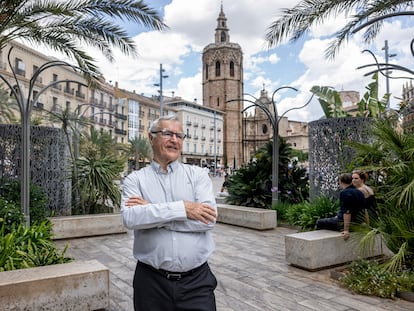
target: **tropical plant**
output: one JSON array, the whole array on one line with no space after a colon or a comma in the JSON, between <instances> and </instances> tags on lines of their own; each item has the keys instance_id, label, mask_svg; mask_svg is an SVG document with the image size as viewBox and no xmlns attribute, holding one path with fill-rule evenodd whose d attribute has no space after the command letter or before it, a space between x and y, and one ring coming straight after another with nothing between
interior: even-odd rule
<instances>
[{"instance_id":1,"label":"tropical plant","mask_svg":"<svg viewBox=\"0 0 414 311\"><path fill-rule=\"evenodd\" d=\"M39 1L17 0L7 0L2 2L0 9L0 50L9 42L19 38L37 44L42 44L56 51L61 52L77 62L78 66L83 70L87 77L92 74L98 76L99 70L94 63L94 59L88 52L89 47L97 48L108 60L113 61L112 47L117 47L126 55L136 55L135 48L132 40L124 29L116 23L129 22L140 24L151 29L162 30L167 28L156 11L147 6L143 1L127 0L110 1L104 0L90 0L68 1L53 0Z\"/></svg>"},{"instance_id":2,"label":"tropical plant","mask_svg":"<svg viewBox=\"0 0 414 311\"><path fill-rule=\"evenodd\" d=\"M130 154L134 159L134 169L137 170L140 168L139 165L140 160L145 161L143 160L148 159L151 157L152 151L151 146L148 141L147 139L142 138L138 137L134 137L134 138L129 140L130 146Z\"/></svg>"},{"instance_id":3,"label":"tropical plant","mask_svg":"<svg viewBox=\"0 0 414 311\"><path fill-rule=\"evenodd\" d=\"M376 196L378 200L378 218L374 222L374 227L367 237L373 237L377 233L381 234L387 247L395 254L384 266L393 271L405 268L414 269L414 183L413 179L414 173L414 137L410 134L403 133L396 128L394 120L384 119L376 122L373 128L373 145L366 145L355 143L349 143L357 152L354 164L362 170L372 173L376 180Z\"/></svg>"},{"instance_id":4,"label":"tropical plant","mask_svg":"<svg viewBox=\"0 0 414 311\"><path fill-rule=\"evenodd\" d=\"M316 197L310 201L303 201L303 202L291 205L286 212L286 218L289 224L301 227L301 231L314 230L316 222L319 218L331 217L335 215L339 209L339 201L325 196L319 196L321 197Z\"/></svg>"},{"instance_id":5,"label":"tropical plant","mask_svg":"<svg viewBox=\"0 0 414 311\"><path fill-rule=\"evenodd\" d=\"M378 80L378 73L373 74L371 83L366 86L367 91L365 93L357 104L358 110L356 116L378 118L383 116L385 112L390 94L384 94L380 101L378 90L379 85ZM340 96L340 93L333 88L325 86L313 86L310 91L315 95L316 95L326 118L347 117L353 116L344 110L342 100Z\"/></svg>"},{"instance_id":6,"label":"tropical plant","mask_svg":"<svg viewBox=\"0 0 414 311\"><path fill-rule=\"evenodd\" d=\"M269 47L282 43L287 39L295 41L304 36L313 26L322 24L331 17L335 17L345 14L348 18L346 25L335 34L336 38L330 45L326 51L327 57L334 57L342 44L362 29L366 28L363 37L366 43L371 43L379 32L385 19L400 16L414 15L413 9L414 5L412 1L401 0L397 1L367 1L357 0L343 1L321 0L312 1L306 0L302 0L292 8L283 10L283 15L278 20L274 21L268 29L265 37Z\"/></svg>"},{"instance_id":7,"label":"tropical plant","mask_svg":"<svg viewBox=\"0 0 414 311\"><path fill-rule=\"evenodd\" d=\"M229 184L228 189L229 195L226 199L226 202L237 205L265 208L271 208L272 190L272 150L273 146L272 142L268 142L261 148L257 152L249 163L241 168L233 175L229 177ZM284 138L279 138L279 196L280 200L292 203L302 201L308 197L308 178L306 173L306 169L299 167L296 162L291 163L290 158L291 147Z\"/></svg>"},{"instance_id":8,"label":"tropical plant","mask_svg":"<svg viewBox=\"0 0 414 311\"><path fill-rule=\"evenodd\" d=\"M21 185L18 180L10 179L0 179L0 199L4 200L4 204L3 207L7 209L9 213L13 213L13 221L17 221L20 217L18 212L12 208L11 204L17 208L17 209L21 210ZM43 189L39 186L31 183L29 192L30 198L30 220L31 224L42 221L53 214L51 211L47 209L48 199L47 195ZM5 220L10 220L9 216L4 215ZM1 203L0 206L0 218L2 213L1 210Z\"/></svg>"},{"instance_id":9,"label":"tropical plant","mask_svg":"<svg viewBox=\"0 0 414 311\"><path fill-rule=\"evenodd\" d=\"M4 224L0 219L0 271L5 271L56 264L72 261L72 258L65 256L67 245L62 252L54 245L51 234L52 230L52 223L48 220L44 220L37 224L27 227L22 224L18 224L13 232L6 232Z\"/></svg>"},{"instance_id":10,"label":"tropical plant","mask_svg":"<svg viewBox=\"0 0 414 311\"><path fill-rule=\"evenodd\" d=\"M115 181L119 179L124 167L124 159L120 154L119 150L123 150L121 146L114 145L110 134L104 131L101 132L91 128L89 135L84 135L80 142L80 156L76 161L76 165L78 169L78 183L74 186L80 192L80 206L75 208L74 213L78 213L86 214L93 213L112 212L114 208L119 207L120 203L120 190Z\"/></svg>"}]
</instances>

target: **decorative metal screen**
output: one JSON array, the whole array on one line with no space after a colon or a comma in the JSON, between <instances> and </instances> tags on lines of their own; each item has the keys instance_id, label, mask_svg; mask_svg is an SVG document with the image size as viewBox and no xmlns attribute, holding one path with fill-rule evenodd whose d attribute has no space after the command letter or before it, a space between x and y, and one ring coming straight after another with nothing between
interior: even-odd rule
<instances>
[{"instance_id":1,"label":"decorative metal screen","mask_svg":"<svg viewBox=\"0 0 414 311\"><path fill-rule=\"evenodd\" d=\"M347 117L345 118L333 118L314 121L309 123L309 168L310 190L310 198L314 198L322 195L337 197L339 188L338 185L338 175L343 172L350 163L354 157L354 151L348 146L345 145L346 141L351 141L365 143L369 143L371 139L369 132L372 119L361 117Z\"/></svg>"},{"instance_id":2,"label":"decorative metal screen","mask_svg":"<svg viewBox=\"0 0 414 311\"><path fill-rule=\"evenodd\" d=\"M62 131L55 128L31 126L31 139L30 148L31 156L30 167L31 181L35 184L43 188L49 199L49 209L54 211L57 216L71 214L71 186L69 160L69 151ZM0 124L0 178L9 178L20 179L21 173L21 127L18 125L8 125Z\"/></svg>"}]
</instances>

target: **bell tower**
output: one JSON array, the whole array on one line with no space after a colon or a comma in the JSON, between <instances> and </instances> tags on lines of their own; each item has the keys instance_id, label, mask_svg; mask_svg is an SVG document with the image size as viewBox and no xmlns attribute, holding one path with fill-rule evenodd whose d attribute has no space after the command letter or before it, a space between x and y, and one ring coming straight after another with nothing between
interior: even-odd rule
<instances>
[{"instance_id":1,"label":"bell tower","mask_svg":"<svg viewBox=\"0 0 414 311\"><path fill-rule=\"evenodd\" d=\"M242 127L243 93L243 57L241 48L239 44L230 42L229 30L227 26L227 19L223 11L223 5L221 5L220 13L217 19L217 26L215 30L215 42L209 44L204 48L202 56L202 63L203 67L202 76L203 98L203 105L224 112L223 133L223 150L225 165L235 169L239 167L243 164L242 137Z\"/></svg>"}]
</instances>

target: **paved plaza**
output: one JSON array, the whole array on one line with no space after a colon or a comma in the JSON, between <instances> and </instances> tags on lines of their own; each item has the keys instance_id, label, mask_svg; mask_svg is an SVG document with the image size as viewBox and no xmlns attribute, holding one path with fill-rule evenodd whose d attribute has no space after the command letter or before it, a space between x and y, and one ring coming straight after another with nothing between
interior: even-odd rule
<instances>
[{"instance_id":1,"label":"paved plaza","mask_svg":"<svg viewBox=\"0 0 414 311\"><path fill-rule=\"evenodd\" d=\"M278 227L272 230L260 231L223 224L217 224L213 234L216 242L216 249L210 261L210 265L218 280L216 295L218 311L309 311L313 310L324 311L414 311L414 303L401 300L391 300L368 296L354 295L348 290L339 286L337 282L330 278L330 269L316 272L309 272L288 265L285 260L284 235L296 232L292 228ZM56 241L57 245L63 248L65 244L69 244L68 254L78 260L85 260L96 259L110 269L110 307L105 311L133 311L132 295L133 291L131 286L136 262L132 255L133 233L94 237ZM216 180L215 187L220 184L220 180Z\"/></svg>"}]
</instances>

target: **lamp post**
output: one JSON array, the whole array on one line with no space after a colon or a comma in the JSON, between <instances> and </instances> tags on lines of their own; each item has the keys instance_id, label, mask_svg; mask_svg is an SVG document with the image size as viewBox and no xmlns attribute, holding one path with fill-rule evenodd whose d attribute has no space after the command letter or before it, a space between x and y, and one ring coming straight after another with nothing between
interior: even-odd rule
<instances>
[{"instance_id":1,"label":"lamp post","mask_svg":"<svg viewBox=\"0 0 414 311\"><path fill-rule=\"evenodd\" d=\"M27 91L26 88L17 77L15 70L11 63L11 54L13 47L9 50L7 59L13 75L13 86L4 76L0 74L0 79L7 85L18 104L20 112L21 122L21 153L22 163L20 180L21 178L21 207L23 212L26 225L30 226L30 143L30 133L31 121L30 119L33 106L37 104L40 96L48 89L60 83L71 82L79 83L78 81L70 80L60 80L54 81L44 87L33 97L33 93L36 81L42 72L50 68L58 66L63 66L70 67L75 70L82 70L81 68L72 65L66 62L57 60L47 62L38 68L33 74L28 83Z\"/></svg>"},{"instance_id":2,"label":"lamp post","mask_svg":"<svg viewBox=\"0 0 414 311\"><path fill-rule=\"evenodd\" d=\"M246 101L252 104L245 108L241 112L242 114L248 109L255 106L262 110L268 118L272 126L273 130L273 136L272 169L272 186L271 190L272 194L272 206L278 202L278 196L279 188L278 190L279 180L279 121L283 118L285 114L293 110L300 109L305 107L312 101L313 95L311 97L303 106L291 108L286 111L280 116L278 116L278 113L275 99L274 98L277 92L283 89L290 89L296 91L298 89L289 86L285 86L277 88L273 93L271 100L271 105L273 107L269 109L269 107L259 99L250 94L244 94L252 97L255 101L250 100L245 98L239 99L233 99L225 102Z\"/></svg>"},{"instance_id":3,"label":"lamp post","mask_svg":"<svg viewBox=\"0 0 414 311\"><path fill-rule=\"evenodd\" d=\"M162 64L160 64L159 75L159 84L154 84L154 86L158 86L160 87L159 91L160 95L160 116L164 115L163 114L163 80L164 78L168 78L168 75L163 75L164 70L165 71L162 67Z\"/></svg>"},{"instance_id":4,"label":"lamp post","mask_svg":"<svg viewBox=\"0 0 414 311\"><path fill-rule=\"evenodd\" d=\"M386 68L388 68L389 62L389 58L395 57L398 54L389 54L388 40L385 40L385 43L383 48L385 55L385 64ZM388 70L387 69L385 73L386 83L386 94L390 94L389 77L389 76L392 72ZM388 95L387 104L387 110L389 113L390 107L390 98Z\"/></svg>"}]
</instances>

